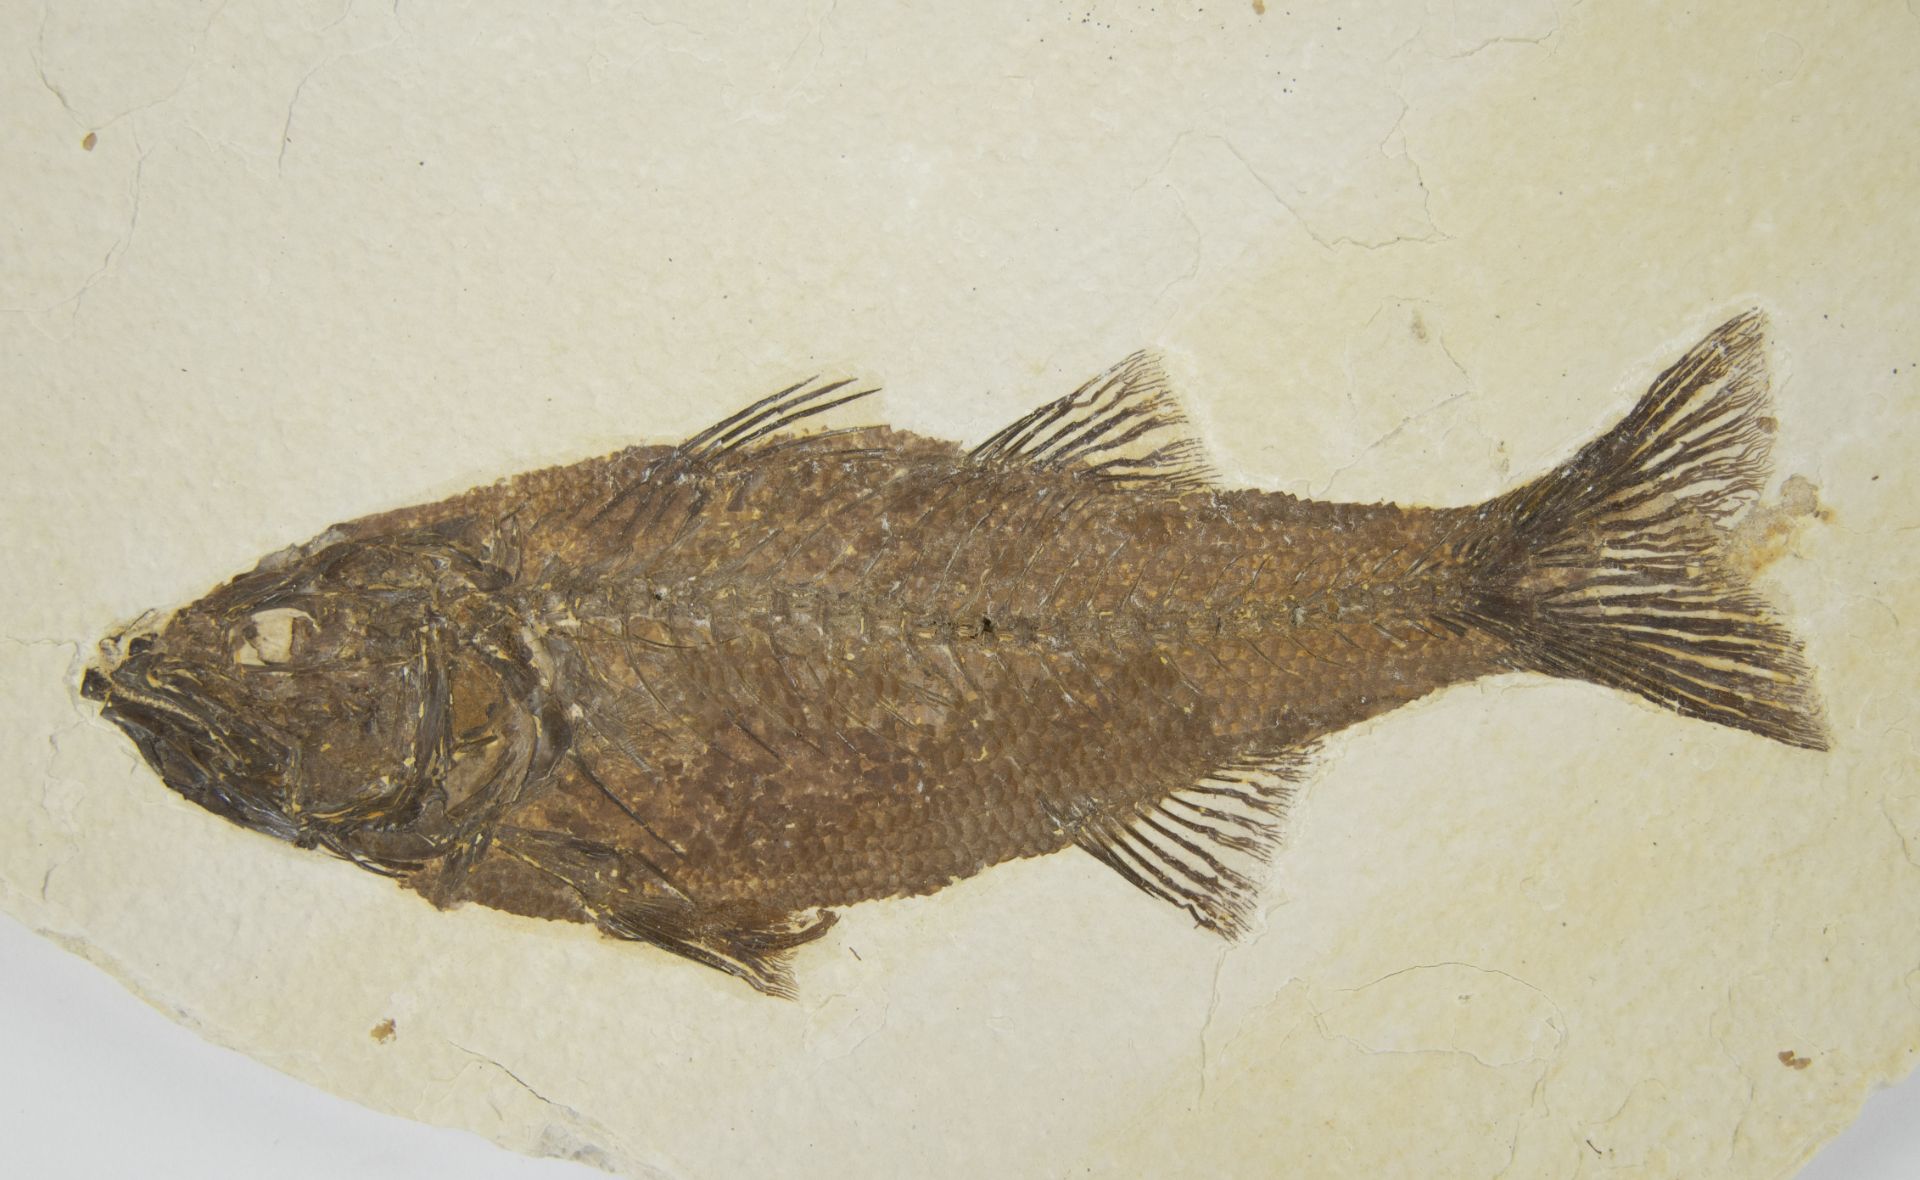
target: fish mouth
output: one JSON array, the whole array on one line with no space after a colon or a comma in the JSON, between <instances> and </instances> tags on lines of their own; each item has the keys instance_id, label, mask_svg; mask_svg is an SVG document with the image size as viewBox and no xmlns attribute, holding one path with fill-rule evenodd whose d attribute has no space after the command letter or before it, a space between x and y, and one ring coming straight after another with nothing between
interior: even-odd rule
<instances>
[{"instance_id":1,"label":"fish mouth","mask_svg":"<svg viewBox=\"0 0 1920 1180\"><path fill-rule=\"evenodd\" d=\"M151 640L141 637L127 643L123 662L109 669L89 668L81 680L80 695L102 705L101 715L121 728L168 786L190 800L234 822L282 839L295 840L299 831L274 802L277 795L268 768L287 766L287 755L283 745L245 723L221 705L177 683L150 657Z\"/></svg>"}]
</instances>

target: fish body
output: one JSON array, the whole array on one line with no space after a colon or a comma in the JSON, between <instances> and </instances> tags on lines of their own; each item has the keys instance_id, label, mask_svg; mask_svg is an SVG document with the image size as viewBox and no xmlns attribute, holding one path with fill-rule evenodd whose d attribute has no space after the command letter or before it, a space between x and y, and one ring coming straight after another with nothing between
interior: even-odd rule
<instances>
[{"instance_id":1,"label":"fish body","mask_svg":"<svg viewBox=\"0 0 1920 1180\"><path fill-rule=\"evenodd\" d=\"M1329 503L1219 485L1150 356L1138 355L972 448L880 427L807 432L815 415L861 397L840 383L783 389L675 447L640 447L345 525L268 559L153 629L110 637L83 685L175 790L236 822L388 873L443 907L472 901L523 914L588 922L788 993L790 953L826 930L836 906L931 892L995 864L1077 847L1224 936L1245 928L1298 771L1316 739L1451 684L1514 668L1599 681L1695 716L1818 749L1826 740L1801 649L1726 559L1727 527L1765 482L1771 433L1761 317L1732 319L1661 376L1629 417L1554 471L1482 505L1446 509Z\"/></svg>"}]
</instances>

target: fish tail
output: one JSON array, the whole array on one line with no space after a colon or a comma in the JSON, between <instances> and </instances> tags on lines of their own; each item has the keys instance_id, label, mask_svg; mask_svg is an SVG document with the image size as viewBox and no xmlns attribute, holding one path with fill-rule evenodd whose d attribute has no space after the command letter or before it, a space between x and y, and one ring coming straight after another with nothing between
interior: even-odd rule
<instances>
[{"instance_id":1,"label":"fish tail","mask_svg":"<svg viewBox=\"0 0 1920 1180\"><path fill-rule=\"evenodd\" d=\"M1730 523L1755 500L1768 476L1773 435L1763 315L1755 309L1726 322L1660 376L1627 417L1556 470L1475 510L1478 526L1462 557L1474 574L1475 601L1461 620L1507 639L1515 666L1625 689L1682 714L1757 733L1789 745L1826 750L1829 738L1801 644L1748 582L1731 547Z\"/></svg>"}]
</instances>

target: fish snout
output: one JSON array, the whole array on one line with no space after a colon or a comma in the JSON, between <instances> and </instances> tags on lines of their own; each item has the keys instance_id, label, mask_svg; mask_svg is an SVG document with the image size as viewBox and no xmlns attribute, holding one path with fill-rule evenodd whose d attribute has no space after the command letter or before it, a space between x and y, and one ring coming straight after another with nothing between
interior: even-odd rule
<instances>
[{"instance_id":1,"label":"fish snout","mask_svg":"<svg viewBox=\"0 0 1920 1180\"><path fill-rule=\"evenodd\" d=\"M144 634L128 640L118 634L101 641L96 659L84 672L80 688L81 697L105 704L131 674L137 675L138 669L149 660L154 641L150 634Z\"/></svg>"},{"instance_id":2,"label":"fish snout","mask_svg":"<svg viewBox=\"0 0 1920 1180\"><path fill-rule=\"evenodd\" d=\"M170 617L170 612L155 610L145 613L119 631L104 638L98 646L99 666L109 673L115 672L124 663L148 654L153 648Z\"/></svg>"},{"instance_id":3,"label":"fish snout","mask_svg":"<svg viewBox=\"0 0 1920 1180\"><path fill-rule=\"evenodd\" d=\"M154 695L153 672L159 658L152 635L141 635L125 641L117 636L101 641L97 659L84 671L79 688L81 697L110 707L129 699Z\"/></svg>"},{"instance_id":4,"label":"fish snout","mask_svg":"<svg viewBox=\"0 0 1920 1180\"><path fill-rule=\"evenodd\" d=\"M85 672L80 688L81 696L85 699L102 702L107 700L111 690L111 683L107 676L98 668L90 668Z\"/></svg>"}]
</instances>

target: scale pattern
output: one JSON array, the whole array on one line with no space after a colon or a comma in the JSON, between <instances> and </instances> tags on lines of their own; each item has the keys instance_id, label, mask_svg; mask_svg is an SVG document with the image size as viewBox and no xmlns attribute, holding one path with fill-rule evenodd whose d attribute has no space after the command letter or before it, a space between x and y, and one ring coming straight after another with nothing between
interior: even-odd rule
<instances>
[{"instance_id":1,"label":"scale pattern","mask_svg":"<svg viewBox=\"0 0 1920 1180\"><path fill-rule=\"evenodd\" d=\"M1451 684L1512 667L1598 680L1694 715L1817 749L1825 736L1800 647L1722 556L1727 526L1760 490L1770 435L1760 317L1733 319L1666 372L1627 419L1554 472L1481 506L1443 509L1326 503L1220 486L1151 356L1137 355L969 449L883 427L818 429L824 416L872 392L810 381L775 392L677 446L634 449L351 523L268 559L151 631L110 637L84 685L174 789L234 821L392 875L442 906L466 902L599 925L787 994L792 952L828 929L836 906L934 891L998 863L1078 846L1130 883L1228 937L1246 929L1297 778L1316 739Z\"/></svg>"}]
</instances>

